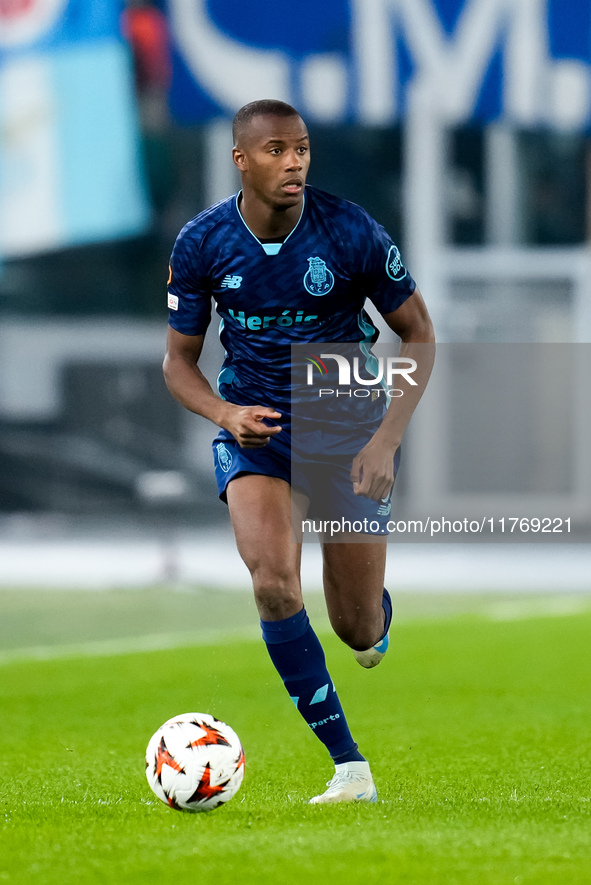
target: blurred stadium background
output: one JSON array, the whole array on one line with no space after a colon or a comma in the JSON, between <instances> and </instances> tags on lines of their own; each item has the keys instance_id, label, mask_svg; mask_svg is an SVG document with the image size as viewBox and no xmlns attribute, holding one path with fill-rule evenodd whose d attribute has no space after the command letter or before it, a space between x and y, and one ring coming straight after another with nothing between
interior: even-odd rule
<instances>
[{"instance_id":1,"label":"blurred stadium background","mask_svg":"<svg viewBox=\"0 0 591 885\"><path fill-rule=\"evenodd\" d=\"M243 103L259 97L279 97L298 107L309 125L314 150L310 183L363 204L391 233L430 305L440 342L471 344L577 344L591 343L591 5L574 0L300 0L296 13L266 0L161 0L0 0L0 587L247 586L247 574L234 552L225 508L216 498L210 462L211 426L181 409L166 392L160 371L166 327L165 288L169 252L180 227L206 206L236 191L238 183L231 161L230 118ZM503 438L491 439L490 430L503 422L492 410L486 378L476 374L465 391L467 433L457 433L426 409L414 417L398 499L470 514L470 500L486 498L495 515L577 516L583 529L591 524L588 379L546 379L555 399L530 423L513 414ZM565 545L396 545L392 584L400 589L591 590L589 544ZM471 450L500 451L504 462L484 486L477 471L466 472ZM526 477L510 460L533 437L539 469ZM204 370L214 382L222 355L212 326L204 356ZM318 551L307 550L304 570L311 589L319 586ZM571 408L556 414L555 405L567 401ZM557 454L569 469L554 470Z\"/></svg>"}]
</instances>

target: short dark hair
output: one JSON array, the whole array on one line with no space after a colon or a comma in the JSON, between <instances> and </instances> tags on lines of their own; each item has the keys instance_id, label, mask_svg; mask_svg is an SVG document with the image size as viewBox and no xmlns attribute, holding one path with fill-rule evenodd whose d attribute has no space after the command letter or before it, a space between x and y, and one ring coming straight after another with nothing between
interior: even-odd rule
<instances>
[{"instance_id":1,"label":"short dark hair","mask_svg":"<svg viewBox=\"0 0 591 885\"><path fill-rule=\"evenodd\" d=\"M299 112L290 105L285 102L274 99L263 99L248 103L237 112L233 120L232 130L234 145L236 145L239 137L254 117L266 115L281 117L287 117L300 116Z\"/></svg>"}]
</instances>

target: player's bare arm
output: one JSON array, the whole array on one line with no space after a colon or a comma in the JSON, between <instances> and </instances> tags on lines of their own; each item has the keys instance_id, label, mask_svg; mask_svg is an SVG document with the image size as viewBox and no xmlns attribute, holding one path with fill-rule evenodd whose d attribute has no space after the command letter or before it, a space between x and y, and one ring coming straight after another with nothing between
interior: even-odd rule
<instances>
[{"instance_id":1,"label":"player's bare arm","mask_svg":"<svg viewBox=\"0 0 591 885\"><path fill-rule=\"evenodd\" d=\"M404 385L404 396L392 400L383 421L371 440L358 454L353 461L351 473L355 493L377 501L388 496L394 483L393 457L401 442L405 429L425 389L431 373L435 352L435 338L432 323L418 287L411 296L396 310L383 316L388 325L402 340L399 356L414 359L418 366L412 376L417 386Z\"/></svg>"},{"instance_id":2,"label":"player's bare arm","mask_svg":"<svg viewBox=\"0 0 591 885\"><path fill-rule=\"evenodd\" d=\"M167 347L163 368L166 385L171 394L187 409L210 420L215 424L229 430L242 448L259 448L266 445L271 437L281 431L281 426L270 427L263 423L264 418L276 421L281 417L280 413L271 408L263 406L240 406L225 401L215 394L207 380L199 368L198 362L203 347L204 335L183 335L169 326L167 336Z\"/></svg>"}]
</instances>

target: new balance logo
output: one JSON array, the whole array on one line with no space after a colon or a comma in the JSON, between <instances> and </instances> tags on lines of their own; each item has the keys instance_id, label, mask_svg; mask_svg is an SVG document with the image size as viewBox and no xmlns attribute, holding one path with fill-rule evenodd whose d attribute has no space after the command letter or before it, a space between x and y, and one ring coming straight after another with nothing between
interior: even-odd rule
<instances>
[{"instance_id":1,"label":"new balance logo","mask_svg":"<svg viewBox=\"0 0 591 885\"><path fill-rule=\"evenodd\" d=\"M390 499L390 494L384 498L380 499L380 504L377 510L377 514L381 516L387 516L390 514L392 505Z\"/></svg>"},{"instance_id":2,"label":"new balance logo","mask_svg":"<svg viewBox=\"0 0 591 885\"><path fill-rule=\"evenodd\" d=\"M223 279L221 286L223 288L237 289L240 287L242 280L242 276L234 275L226 275Z\"/></svg>"}]
</instances>

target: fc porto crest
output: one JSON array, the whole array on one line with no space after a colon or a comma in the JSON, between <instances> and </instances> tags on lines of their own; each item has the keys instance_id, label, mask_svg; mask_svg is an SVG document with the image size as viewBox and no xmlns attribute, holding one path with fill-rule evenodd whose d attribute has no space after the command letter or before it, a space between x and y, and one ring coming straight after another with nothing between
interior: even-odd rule
<instances>
[{"instance_id":1,"label":"fc porto crest","mask_svg":"<svg viewBox=\"0 0 591 885\"><path fill-rule=\"evenodd\" d=\"M216 447L219 465L224 473L227 473L232 465L232 454L224 444L225 443L218 443Z\"/></svg>"},{"instance_id":2,"label":"fc porto crest","mask_svg":"<svg viewBox=\"0 0 591 885\"><path fill-rule=\"evenodd\" d=\"M317 296L321 296L325 295L332 290L335 280L334 275L327 266L324 260L318 257L308 257L309 268L304 277L303 281L305 289L312 295Z\"/></svg>"},{"instance_id":3,"label":"fc porto crest","mask_svg":"<svg viewBox=\"0 0 591 885\"><path fill-rule=\"evenodd\" d=\"M403 279L406 274L406 270L403 265L400 253L396 245L392 245L389 250L386 261L386 272L391 279L395 281L399 281Z\"/></svg>"}]
</instances>

